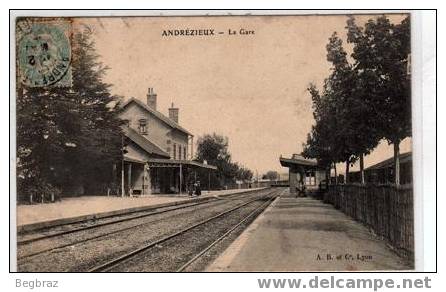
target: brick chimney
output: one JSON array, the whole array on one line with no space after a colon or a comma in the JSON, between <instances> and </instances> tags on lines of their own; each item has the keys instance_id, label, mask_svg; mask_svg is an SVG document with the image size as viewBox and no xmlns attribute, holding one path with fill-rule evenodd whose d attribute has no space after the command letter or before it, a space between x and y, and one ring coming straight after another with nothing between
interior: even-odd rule
<instances>
[{"instance_id":1,"label":"brick chimney","mask_svg":"<svg viewBox=\"0 0 446 292\"><path fill-rule=\"evenodd\" d=\"M157 102L157 94L155 93L154 92L153 88L148 88L147 101L147 105L151 108L155 110L156 110Z\"/></svg>"},{"instance_id":2,"label":"brick chimney","mask_svg":"<svg viewBox=\"0 0 446 292\"><path fill-rule=\"evenodd\" d=\"M174 121L174 122L179 123L179 108L175 108L174 105L174 103L172 103L170 108L169 109L169 118Z\"/></svg>"}]
</instances>

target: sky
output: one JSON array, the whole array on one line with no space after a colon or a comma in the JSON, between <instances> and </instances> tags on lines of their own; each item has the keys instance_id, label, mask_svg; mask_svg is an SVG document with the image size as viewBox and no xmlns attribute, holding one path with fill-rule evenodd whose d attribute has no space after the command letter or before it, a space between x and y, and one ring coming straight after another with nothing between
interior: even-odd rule
<instances>
[{"instance_id":1,"label":"sky","mask_svg":"<svg viewBox=\"0 0 446 292\"><path fill-rule=\"evenodd\" d=\"M93 28L97 51L102 62L109 67L104 81L113 85L111 89L112 93L126 98L135 97L145 102L148 88L152 87L158 95L157 109L166 115L172 101L180 110L179 117L180 124L194 134L195 140L203 134L215 132L229 137L229 149L233 160L260 174L270 170L286 172L279 164L280 155L287 157L300 152L313 123L311 99L306 89L310 83L314 83L320 88L329 71L330 66L326 59L326 45L331 34L335 31L345 40L346 15L334 16L253 16L187 17L136 17L82 18L75 21L76 26L86 24ZM214 29L216 36L162 36L163 30ZM365 158L365 166L371 165L392 156L393 150L384 142L373 153ZM410 151L411 142L409 138L401 144L401 152ZM391 19L398 22L402 19L402 15L393 15ZM239 35L241 28L255 34ZM371 16L359 16L358 22L364 21ZM236 35L229 35L227 30L236 31Z\"/></svg>"}]
</instances>

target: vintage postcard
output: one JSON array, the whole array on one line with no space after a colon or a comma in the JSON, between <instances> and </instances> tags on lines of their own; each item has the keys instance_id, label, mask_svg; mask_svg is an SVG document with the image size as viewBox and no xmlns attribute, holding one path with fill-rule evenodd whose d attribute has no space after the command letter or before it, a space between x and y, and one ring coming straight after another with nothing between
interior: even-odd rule
<instances>
[{"instance_id":1,"label":"vintage postcard","mask_svg":"<svg viewBox=\"0 0 446 292\"><path fill-rule=\"evenodd\" d=\"M411 271L415 269L416 247L415 240L413 148L412 143L412 17L410 13L376 11L364 13L309 14L191 15L112 15L44 16L32 13L16 17L14 22L15 86L15 194L17 233L14 260L18 272L140 272Z\"/></svg>"}]
</instances>

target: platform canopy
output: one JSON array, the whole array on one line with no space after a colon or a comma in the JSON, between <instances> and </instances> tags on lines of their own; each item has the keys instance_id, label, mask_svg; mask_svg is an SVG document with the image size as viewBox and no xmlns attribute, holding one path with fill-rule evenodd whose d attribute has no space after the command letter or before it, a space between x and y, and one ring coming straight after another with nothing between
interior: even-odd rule
<instances>
[{"instance_id":1,"label":"platform canopy","mask_svg":"<svg viewBox=\"0 0 446 292\"><path fill-rule=\"evenodd\" d=\"M202 168L212 170L217 170L216 166L206 164L197 162L198 161L186 160L164 159L159 159L153 158L148 160L149 167L159 168L163 167L170 168L183 167L198 168Z\"/></svg>"},{"instance_id":2,"label":"platform canopy","mask_svg":"<svg viewBox=\"0 0 446 292\"><path fill-rule=\"evenodd\" d=\"M145 164L146 162L147 161L143 160L137 158L131 157L127 155L124 155L124 156L123 160L127 162L130 162L140 164Z\"/></svg>"},{"instance_id":3,"label":"platform canopy","mask_svg":"<svg viewBox=\"0 0 446 292\"><path fill-rule=\"evenodd\" d=\"M300 168L309 169L313 170L320 169L316 160L314 159L307 159L302 156L297 154L293 154L292 158L285 158L281 156L280 158L280 162L283 167L294 168Z\"/></svg>"}]
</instances>

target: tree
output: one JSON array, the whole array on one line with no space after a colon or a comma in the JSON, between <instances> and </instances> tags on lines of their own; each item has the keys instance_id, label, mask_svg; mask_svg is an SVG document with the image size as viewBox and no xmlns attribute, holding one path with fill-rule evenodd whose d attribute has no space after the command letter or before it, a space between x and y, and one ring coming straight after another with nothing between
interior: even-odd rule
<instances>
[{"instance_id":1,"label":"tree","mask_svg":"<svg viewBox=\"0 0 446 292\"><path fill-rule=\"evenodd\" d=\"M211 180L213 180L215 186L215 180L218 180L220 187L229 184L234 184L236 179L245 180L250 180L253 175L251 171L231 161L231 155L228 149L228 138L224 136L214 133L212 134L206 134L198 138L197 143L197 151L195 160L202 162L206 160L209 164L217 166L217 173L211 176Z\"/></svg>"},{"instance_id":2,"label":"tree","mask_svg":"<svg viewBox=\"0 0 446 292\"><path fill-rule=\"evenodd\" d=\"M76 101L81 109L80 113L82 118L82 132L80 136L80 141L78 149L80 151L79 155L82 159L73 164L77 170L83 172L83 183L88 187L87 192L96 192L101 183L107 183L113 180L111 166L122 158L121 141L123 135L121 128L122 123L117 114L119 102L119 98L110 94L110 85L103 82L103 78L108 68L99 61L100 56L96 54L91 28L86 27L83 31L75 34L74 39L73 59L72 63L73 69L73 90L76 94Z\"/></svg>"},{"instance_id":3,"label":"tree","mask_svg":"<svg viewBox=\"0 0 446 292\"><path fill-rule=\"evenodd\" d=\"M97 186L108 183L112 180L112 164L121 158L121 121L117 118L116 109L117 99L108 93L109 86L102 81L106 68L98 60L99 56L95 52L91 29L86 28L75 33L72 40L72 72L73 83L71 88L61 88L54 86L43 88L28 87L22 84L18 85L17 104L17 148L18 194L23 197L32 198L42 198L46 195L53 198L62 192L72 192L74 187L79 186L87 192L95 190Z\"/></svg>"},{"instance_id":4,"label":"tree","mask_svg":"<svg viewBox=\"0 0 446 292\"><path fill-rule=\"evenodd\" d=\"M313 158L317 159L319 165L328 170L329 172L333 164L336 179L337 179L336 168L336 163L338 159L335 146L335 137L337 121L336 122L337 116L333 113L334 107L331 105L326 92L328 91L324 90L324 96L322 97L314 84L310 84L308 90L312 98L313 116L315 120L315 125L313 125L310 132L307 137L307 140L303 147L302 155L307 158Z\"/></svg>"},{"instance_id":5,"label":"tree","mask_svg":"<svg viewBox=\"0 0 446 292\"><path fill-rule=\"evenodd\" d=\"M228 162L232 158L228 150L228 138L218 134L214 133L212 134L206 134L198 138L197 142L197 146L196 159L200 161L206 160L209 164L215 165L220 161L224 161Z\"/></svg>"},{"instance_id":6,"label":"tree","mask_svg":"<svg viewBox=\"0 0 446 292\"><path fill-rule=\"evenodd\" d=\"M352 66L347 59L347 54L342 45L342 41L335 32L330 38L327 47L327 60L332 63L332 72L327 82L328 94L330 98L329 102L334 106L334 111L330 111L337 124L334 135L335 153L336 158L340 161L345 161L346 166L345 181L349 182L349 171L350 165L357 161L357 160L363 152L362 144L358 134L359 130L357 126L361 121L361 117L357 118L356 108L358 98L357 91L357 77Z\"/></svg>"},{"instance_id":7,"label":"tree","mask_svg":"<svg viewBox=\"0 0 446 292\"><path fill-rule=\"evenodd\" d=\"M327 60L332 64L330 76L325 80L322 95L313 84L308 89L313 101L313 114L315 123L308 137L302 154L306 157L317 158L319 164L326 167L344 161L346 165L346 182L348 182L350 165L359 159L362 180L364 184L364 168L363 157L376 147L379 140L375 126L373 122L375 117L370 96L364 89L358 70L348 62L347 54L342 45L342 41L335 32L331 36L327 45Z\"/></svg>"},{"instance_id":8,"label":"tree","mask_svg":"<svg viewBox=\"0 0 446 292\"><path fill-rule=\"evenodd\" d=\"M198 138L197 145L196 160L201 162L206 161L210 164L217 166L217 170L215 174L214 172L211 177L212 184L221 187L230 179L235 177L235 173L233 173L233 167L231 164L231 156L228 150L228 138L218 134L214 133L212 134L206 134Z\"/></svg>"},{"instance_id":9,"label":"tree","mask_svg":"<svg viewBox=\"0 0 446 292\"><path fill-rule=\"evenodd\" d=\"M375 127L378 131L378 135L394 145L394 162L395 184L399 186L399 145L402 140L411 136L411 86L410 73L408 69L408 64L410 56L410 20L408 16L399 24L392 24L386 16L381 16L375 20L371 19L362 27L358 26L352 16L347 22L348 41L354 45L352 56L355 60L356 70L361 73L362 89L373 98L373 104L375 119Z\"/></svg>"},{"instance_id":10,"label":"tree","mask_svg":"<svg viewBox=\"0 0 446 292\"><path fill-rule=\"evenodd\" d=\"M262 177L263 179L267 179L271 181L277 180L279 177L279 173L276 171L269 170L271 171L267 171Z\"/></svg>"},{"instance_id":11,"label":"tree","mask_svg":"<svg viewBox=\"0 0 446 292\"><path fill-rule=\"evenodd\" d=\"M354 79L354 73L351 66L347 60L347 55L342 46L342 40L338 37L336 33L332 34L326 47L327 51L327 60L332 63L330 76L325 81L322 95L320 95L315 86L311 84L308 90L312 96L313 106L313 115L315 119L315 123L310 134L307 139L307 145L304 145L304 150L302 154L306 157L313 157L318 159L318 162L326 167L332 163L345 161L346 165L346 176L348 179L349 166L356 160L354 138L355 140L354 124L349 111L349 106L353 97L354 88L355 84Z\"/></svg>"},{"instance_id":12,"label":"tree","mask_svg":"<svg viewBox=\"0 0 446 292\"><path fill-rule=\"evenodd\" d=\"M249 169L245 167L241 166L241 167L239 166L236 177L237 179L242 181L247 182L251 181L253 177L253 172Z\"/></svg>"},{"instance_id":13,"label":"tree","mask_svg":"<svg viewBox=\"0 0 446 292\"><path fill-rule=\"evenodd\" d=\"M19 201L28 198L31 202L35 200L53 199L61 193L63 184L67 179L70 172L65 163L67 156L72 155L73 147L81 128L74 124L80 120L76 112L68 110L74 107L73 97L70 93L66 94L63 89L55 88L48 89L36 88L26 88L22 87L18 89L17 100L17 191Z\"/></svg>"}]
</instances>

